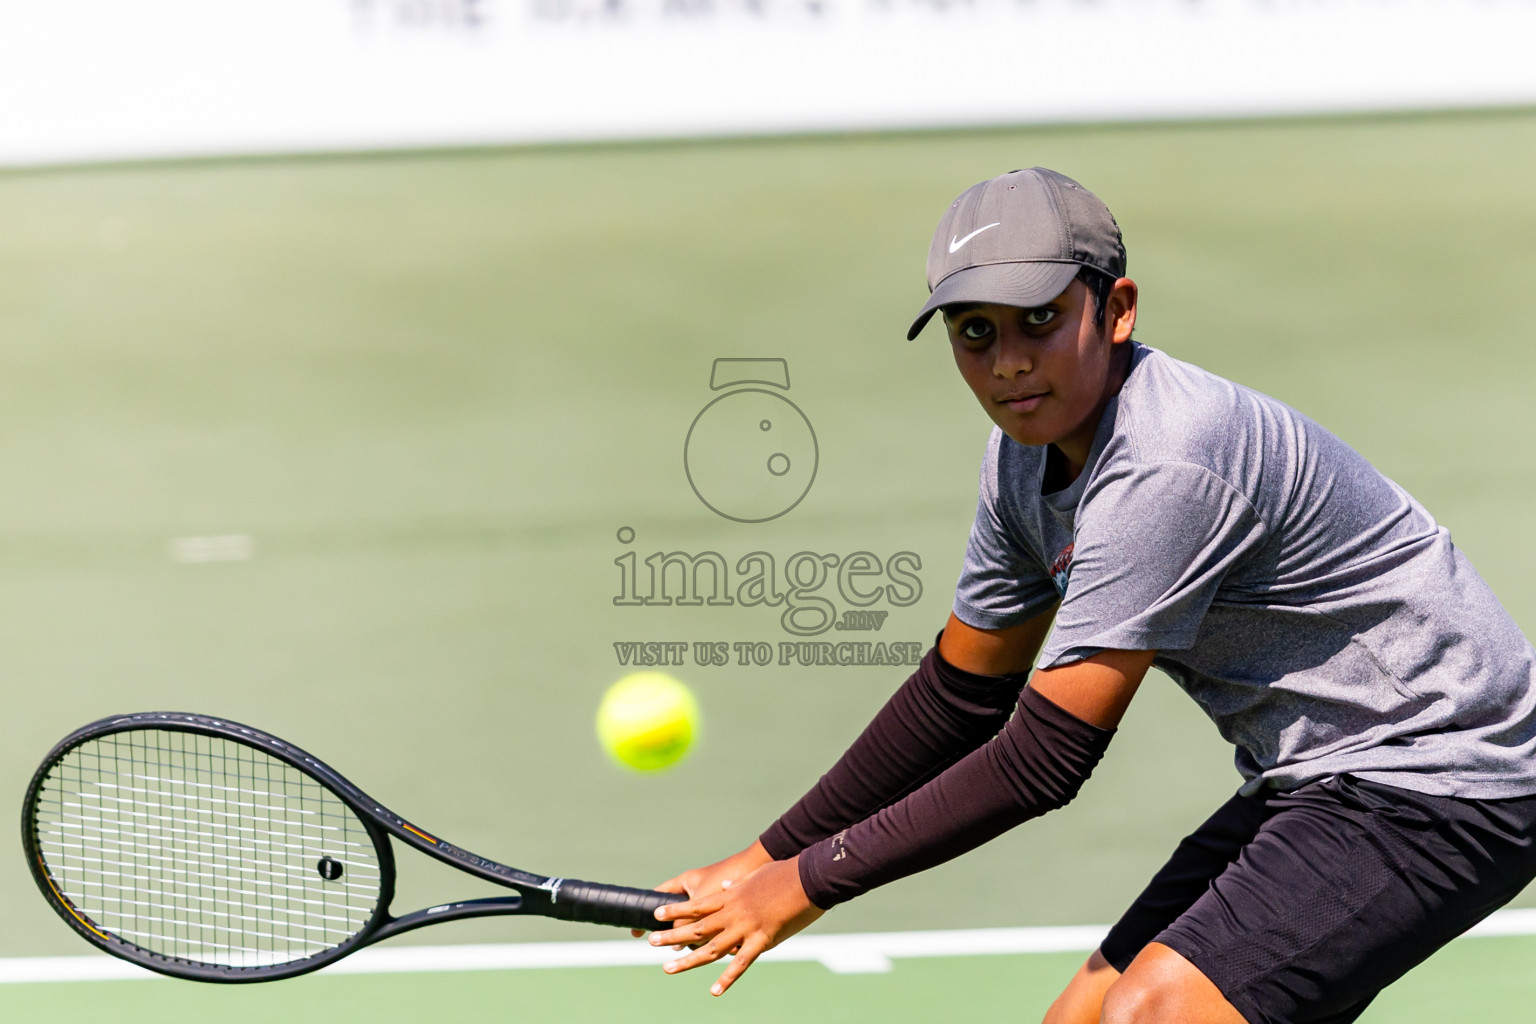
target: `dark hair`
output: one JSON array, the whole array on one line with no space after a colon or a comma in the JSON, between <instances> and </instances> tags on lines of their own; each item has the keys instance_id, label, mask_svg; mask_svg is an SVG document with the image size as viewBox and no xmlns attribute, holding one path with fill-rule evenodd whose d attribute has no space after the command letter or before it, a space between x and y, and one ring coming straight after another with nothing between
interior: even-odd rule
<instances>
[{"instance_id":1,"label":"dark hair","mask_svg":"<svg viewBox=\"0 0 1536 1024\"><path fill-rule=\"evenodd\" d=\"M1098 269L1083 265L1075 277L1084 283L1095 299L1095 325L1101 328L1104 326L1108 300L1116 279Z\"/></svg>"}]
</instances>

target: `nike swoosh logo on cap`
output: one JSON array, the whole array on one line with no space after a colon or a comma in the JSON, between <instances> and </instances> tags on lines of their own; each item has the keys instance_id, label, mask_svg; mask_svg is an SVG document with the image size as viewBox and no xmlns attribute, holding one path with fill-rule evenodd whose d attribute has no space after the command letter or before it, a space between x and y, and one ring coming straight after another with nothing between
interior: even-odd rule
<instances>
[{"instance_id":1,"label":"nike swoosh logo on cap","mask_svg":"<svg viewBox=\"0 0 1536 1024\"><path fill-rule=\"evenodd\" d=\"M962 238L958 238L953 237L949 245L949 253L952 254L956 252L976 236L992 227L999 226L1001 222L994 222L973 231Z\"/></svg>"}]
</instances>

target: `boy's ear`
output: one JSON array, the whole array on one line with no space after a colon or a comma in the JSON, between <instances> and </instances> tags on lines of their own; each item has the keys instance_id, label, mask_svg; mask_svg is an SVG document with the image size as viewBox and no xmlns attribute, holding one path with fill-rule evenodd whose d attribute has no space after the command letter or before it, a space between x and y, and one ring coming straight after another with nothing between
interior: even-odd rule
<instances>
[{"instance_id":1,"label":"boy's ear","mask_svg":"<svg viewBox=\"0 0 1536 1024\"><path fill-rule=\"evenodd\" d=\"M1114 283L1106 305L1106 316L1112 331L1112 342L1123 343L1131 339L1136 320L1138 293L1138 288L1135 282L1128 278L1120 278Z\"/></svg>"}]
</instances>

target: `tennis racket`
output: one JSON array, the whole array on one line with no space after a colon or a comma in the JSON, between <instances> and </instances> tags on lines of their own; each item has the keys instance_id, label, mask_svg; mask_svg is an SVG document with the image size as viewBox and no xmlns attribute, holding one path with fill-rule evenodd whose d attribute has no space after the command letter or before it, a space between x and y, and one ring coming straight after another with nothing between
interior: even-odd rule
<instances>
[{"instance_id":1,"label":"tennis racket","mask_svg":"<svg viewBox=\"0 0 1536 1024\"><path fill-rule=\"evenodd\" d=\"M33 876L47 901L80 935L112 955L174 977L224 983L276 980L316 970L370 944L426 925L484 916L530 914L613 926L653 929L655 908L685 899L682 895L535 875L477 856L414 826L373 800L319 759L275 737L233 722L186 713L146 713L101 719L74 732L52 749L28 787L22 821L23 842ZM394 917L391 910L396 874L393 840L477 877L515 889L516 895L445 904Z\"/></svg>"}]
</instances>

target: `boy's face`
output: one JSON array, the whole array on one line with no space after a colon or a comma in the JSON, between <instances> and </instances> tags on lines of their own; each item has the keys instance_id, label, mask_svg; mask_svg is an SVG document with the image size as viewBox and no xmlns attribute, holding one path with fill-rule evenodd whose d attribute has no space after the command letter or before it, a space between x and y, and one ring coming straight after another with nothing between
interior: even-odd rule
<instances>
[{"instance_id":1,"label":"boy's face","mask_svg":"<svg viewBox=\"0 0 1536 1024\"><path fill-rule=\"evenodd\" d=\"M1127 279L1120 279L1111 293L1102 327L1095 323L1093 295L1084 283L1076 279L1062 294L1046 305L1029 309L995 304L958 304L942 310L957 366L989 416L1011 438L1024 445L1057 444L1076 463L1077 447L1086 452L1104 405L1124 381L1123 359L1135 320L1136 286Z\"/></svg>"}]
</instances>

